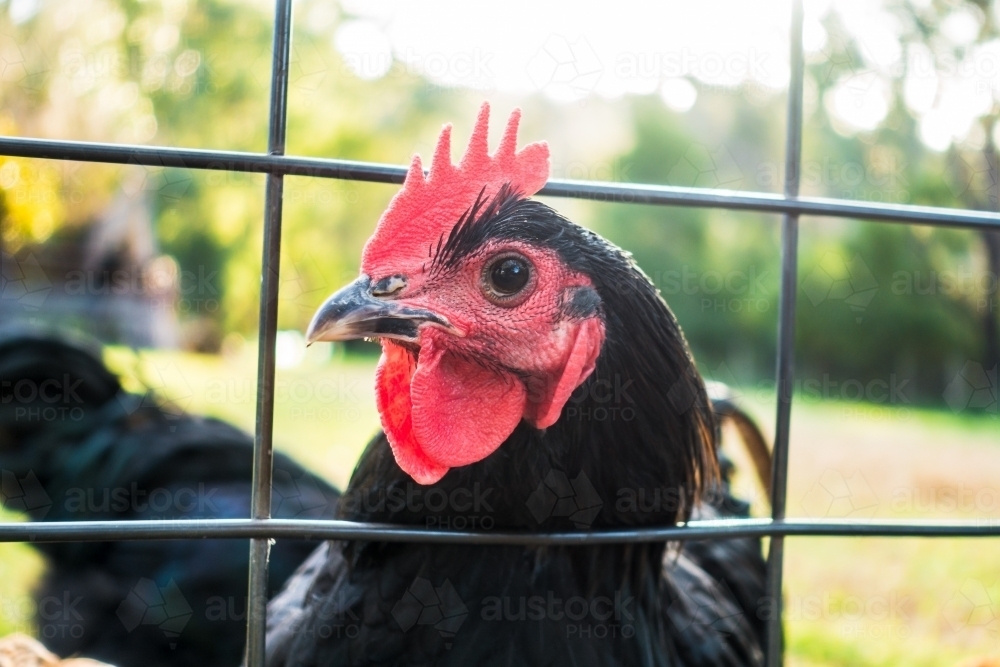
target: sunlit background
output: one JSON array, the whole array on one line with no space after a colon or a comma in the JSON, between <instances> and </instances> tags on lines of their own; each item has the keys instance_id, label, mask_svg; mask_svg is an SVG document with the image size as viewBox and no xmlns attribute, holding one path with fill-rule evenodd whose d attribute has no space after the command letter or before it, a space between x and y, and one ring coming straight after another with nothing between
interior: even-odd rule
<instances>
[{"instance_id":1,"label":"sunlit background","mask_svg":"<svg viewBox=\"0 0 1000 667\"><path fill-rule=\"evenodd\" d=\"M457 146L465 142L481 100L491 100L497 117L523 107L522 138L550 141L554 177L776 192L782 191L790 2L785 1L617 2L296 0L287 151L292 154L404 164L415 151L429 156L442 123L454 122ZM793 417L789 513L809 517L1000 518L1000 423L997 400L1000 240L999 235L849 220L805 219L800 241L796 400ZM73 327L110 345L108 359L136 389L144 383L186 410L215 414L252 430L263 197L262 175L0 158L0 319ZM809 0L805 4L805 51L803 194L879 202L999 210L1000 5L984 1ZM272 6L263 0L0 0L0 135L254 151L266 149ZM786 561L790 665L952 665L1000 656L1000 551L994 541L792 539ZM771 434L779 253L777 216L550 199L549 204L631 251L675 311L706 377L725 382ZM286 181L278 351L277 445L341 486L346 483L358 454L378 424L371 391L374 352L369 346L304 348L301 332L321 299L357 274L361 247L396 187L290 176ZM40 563L28 547L5 545L0 552L0 600L23 600ZM0 629L38 631L38 619L21 606L2 604ZM766 500L745 473L739 487L766 514Z\"/></svg>"}]
</instances>

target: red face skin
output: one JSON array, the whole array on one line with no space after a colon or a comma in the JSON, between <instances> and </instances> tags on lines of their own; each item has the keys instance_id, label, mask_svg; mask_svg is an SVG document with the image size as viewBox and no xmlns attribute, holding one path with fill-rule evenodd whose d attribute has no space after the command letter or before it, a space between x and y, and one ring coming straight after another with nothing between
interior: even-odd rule
<instances>
[{"instance_id":1,"label":"red face skin","mask_svg":"<svg viewBox=\"0 0 1000 667\"><path fill-rule=\"evenodd\" d=\"M480 461L499 447L523 418L536 428L544 429L555 423L573 390L592 373L604 339L604 322L596 315L582 319L567 315L563 306L578 287L592 287L588 278L570 271L554 252L518 242L490 242L462 260L455 270L433 271L428 260L423 270L407 276L407 286L392 299L399 304L429 310L448 319L453 331L429 322L419 327L419 354L394 341L385 340L377 374L377 402L383 424L398 464L419 483L430 484L439 480L450 468ZM526 286L514 297L499 304L484 284L484 269L511 252L528 260L531 275ZM373 281L395 273L387 268L397 262L372 261L364 268Z\"/></svg>"},{"instance_id":2,"label":"red face skin","mask_svg":"<svg viewBox=\"0 0 1000 667\"><path fill-rule=\"evenodd\" d=\"M327 301L310 324L309 340L342 340L379 334L364 328L365 317L382 318L389 312L421 322L414 342L408 329L404 344L384 339L376 381L377 402L384 429L399 466L421 484L435 484L452 467L475 463L495 451L523 419L540 430L554 425L573 390L592 373L604 339L604 324L597 312L583 318L570 316L565 307L578 288L591 286L587 277L571 272L554 252L516 242L491 242L460 259L456 269L437 270L433 262L434 250L478 201L489 201L504 188L528 197L542 189L550 174L548 146L539 141L516 151L520 110L513 110L495 154L487 153L489 105L483 104L465 154L458 165L451 164L451 126L442 129L429 173L425 176L419 156L414 158L401 190L391 201L363 252L362 273L370 279L347 287ZM484 288L484 269L506 252L519 254L530 264L530 282L511 299L498 299Z\"/></svg>"}]
</instances>

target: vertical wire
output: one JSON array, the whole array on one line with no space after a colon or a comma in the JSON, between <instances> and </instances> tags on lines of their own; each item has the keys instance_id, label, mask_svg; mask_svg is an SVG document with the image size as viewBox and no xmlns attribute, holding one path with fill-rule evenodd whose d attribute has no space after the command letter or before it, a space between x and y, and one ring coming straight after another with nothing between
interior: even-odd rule
<instances>
[{"instance_id":1,"label":"vertical wire","mask_svg":"<svg viewBox=\"0 0 1000 667\"><path fill-rule=\"evenodd\" d=\"M267 174L266 189L259 323L257 405L253 465L252 498L252 519L270 519L273 453L272 446L274 401L275 347L277 323L283 191L283 175ZM286 134L288 78L290 56L292 0L276 0L273 40L268 146L268 154L284 155ZM247 667L263 667L265 657L266 608L270 539L252 539L250 548L246 656Z\"/></svg>"},{"instance_id":2,"label":"vertical wire","mask_svg":"<svg viewBox=\"0 0 1000 667\"><path fill-rule=\"evenodd\" d=\"M777 521L786 518L786 504L789 440L794 371L795 310L797 291L798 214L785 214L782 224L782 259L776 370L777 382L777 409L774 448L772 462L772 518ZM797 197L799 193L802 131L802 94L804 71L802 38L803 24L803 11L802 0L793 0L790 36L790 77L788 100L784 194L789 197ZM768 605L766 659L768 667L778 667L783 664L783 614L782 583L784 544L784 536L771 536L767 567L767 601Z\"/></svg>"}]
</instances>

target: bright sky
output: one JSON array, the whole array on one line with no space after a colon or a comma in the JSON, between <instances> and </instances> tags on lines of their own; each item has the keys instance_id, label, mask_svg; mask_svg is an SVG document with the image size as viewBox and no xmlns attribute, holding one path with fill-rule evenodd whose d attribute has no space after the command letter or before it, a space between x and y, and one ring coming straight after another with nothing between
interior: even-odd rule
<instances>
[{"instance_id":1,"label":"bright sky","mask_svg":"<svg viewBox=\"0 0 1000 667\"><path fill-rule=\"evenodd\" d=\"M438 84L521 93L540 91L556 101L573 101L595 95L607 98L658 92L666 105L680 113L692 108L704 87L756 85L762 93L782 91L787 85L790 0L706 0L702 1L624 0L613 2L518 0L485 3L462 0L342 0L345 18L336 30L333 42L357 76L374 79L385 75L395 61ZM976 119L991 109L1000 91L1000 41L977 45L946 67L934 67L931 53L925 46L904 47L899 40L906 26L884 9L884 0L807 0L804 36L807 58L821 60L832 47L821 22L828 12L836 12L863 56L822 100L844 133L875 129L892 107L892 80L905 75L904 102L919 120L920 138L930 149L945 150L952 141L983 141ZM942 22L943 50L971 44L977 36L983 17L958 8ZM911 0L917 10L930 0Z\"/></svg>"},{"instance_id":2,"label":"bright sky","mask_svg":"<svg viewBox=\"0 0 1000 667\"><path fill-rule=\"evenodd\" d=\"M752 85L760 95L776 94L787 87L790 0L515 0L484 2L469 0L340 0L341 17L332 36L334 45L358 77L380 79L397 63L439 85L524 94L540 91L555 101L577 101L594 95L614 99L624 95L658 93L666 106L681 113L694 109L700 89ZM847 134L877 128L893 105L893 80L902 79L903 102L918 120L919 137L927 147L943 152L955 141L979 148L987 140L977 119L991 111L1000 97L1000 40L975 43L984 19L978 9L959 5L945 16L931 45L901 43L901 35L913 30L884 8L890 0L805 0L804 43L810 62L829 60L831 53L844 53L843 45L831 44L822 22L830 12L836 13L861 57L821 100L840 131ZM40 8L43 0L0 0L16 24L30 19ZM333 14L334 0L322 0L298 5L307 13ZM907 0L915 13L929 6L932 0Z\"/></svg>"}]
</instances>

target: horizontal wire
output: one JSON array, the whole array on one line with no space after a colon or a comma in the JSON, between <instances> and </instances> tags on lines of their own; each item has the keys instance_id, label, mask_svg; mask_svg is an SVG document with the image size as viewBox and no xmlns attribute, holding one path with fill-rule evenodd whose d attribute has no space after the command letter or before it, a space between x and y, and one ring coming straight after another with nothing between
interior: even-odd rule
<instances>
[{"instance_id":1,"label":"horizontal wire","mask_svg":"<svg viewBox=\"0 0 1000 667\"><path fill-rule=\"evenodd\" d=\"M726 209L811 216L833 216L878 221L980 229L1000 229L1000 214L980 211L811 197L793 198L771 193L671 186L553 179L538 194L610 202ZM401 166L336 159L326 159L241 152L51 140L15 137L0 137L0 154L8 156L208 170L214 170L311 177L386 183L402 183L408 168Z\"/></svg>"},{"instance_id":2,"label":"horizontal wire","mask_svg":"<svg viewBox=\"0 0 1000 667\"><path fill-rule=\"evenodd\" d=\"M1000 519L936 521L874 519L870 520L746 519L692 521L684 525L591 531L547 532L458 531L399 525L329 520L268 519L204 519L200 520L146 520L55 522L0 522L0 542L55 542L88 541L163 540L211 538L248 538L366 540L384 542L444 543L492 545L580 545L758 537L776 535L806 537L834 536L903 537L1000 537Z\"/></svg>"}]
</instances>

